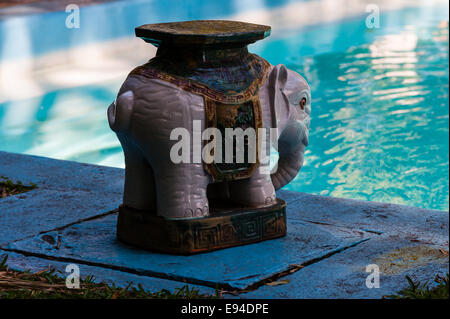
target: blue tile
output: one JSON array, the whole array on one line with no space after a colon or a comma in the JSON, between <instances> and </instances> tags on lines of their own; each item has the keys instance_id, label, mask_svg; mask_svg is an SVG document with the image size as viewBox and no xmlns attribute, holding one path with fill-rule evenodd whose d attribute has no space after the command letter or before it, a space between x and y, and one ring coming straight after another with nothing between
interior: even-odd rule
<instances>
[{"instance_id":1,"label":"blue tile","mask_svg":"<svg viewBox=\"0 0 450 319\"><path fill-rule=\"evenodd\" d=\"M8 248L48 256L73 260L82 263L89 263L144 275L161 277L214 287L218 284L222 286L243 289L275 274L287 270L293 264L302 264L364 241L368 239L370 235L362 231L328 225L320 225L298 221L288 220L288 235L283 238L191 256L176 256L149 252L133 248L117 241L115 234L117 215L116 214L76 224L59 231L54 231L44 234L53 237L55 243L60 236L60 246L56 250L55 245L44 240L43 234L10 244Z\"/></svg>"},{"instance_id":2,"label":"blue tile","mask_svg":"<svg viewBox=\"0 0 450 319\"><path fill-rule=\"evenodd\" d=\"M399 268L399 271L391 273L380 272L380 283L379 288L367 288L366 279L369 274L365 271L367 265L377 263L377 257L391 251L407 247L428 247L438 252L439 248L448 249L448 245L430 245L423 242L415 243L405 239L377 236L361 244L317 262L283 278L289 283L277 286L269 286L265 285L256 290L240 294L238 298L254 298L258 299L273 298L284 298L299 299L308 298L332 299L353 298L378 299L388 295L397 294L399 290L409 286L405 276L410 276L414 281L424 283L428 281L432 285L436 274L445 275L449 270L448 256L437 254L425 261L419 262L420 256L417 256L417 262L411 263L407 266ZM392 260L392 263L398 263L402 260Z\"/></svg>"}]
</instances>

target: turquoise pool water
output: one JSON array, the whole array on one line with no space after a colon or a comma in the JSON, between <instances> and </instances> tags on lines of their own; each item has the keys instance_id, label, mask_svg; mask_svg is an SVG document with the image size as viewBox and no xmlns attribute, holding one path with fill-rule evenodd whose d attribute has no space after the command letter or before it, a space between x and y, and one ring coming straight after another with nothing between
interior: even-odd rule
<instances>
[{"instance_id":1,"label":"turquoise pool water","mask_svg":"<svg viewBox=\"0 0 450 319\"><path fill-rule=\"evenodd\" d=\"M359 198L376 201L401 203L424 207L448 210L449 201L448 192L449 123L448 76L448 28L431 28L396 36L389 40L356 46L345 51L323 54L298 61L293 59L286 63L292 68L305 75L313 86L313 114L310 144L306 157L307 163L298 178L285 188L339 197ZM388 47L393 43L388 41L396 41L395 50ZM414 41L415 47L409 47L407 41Z\"/></svg>"},{"instance_id":2,"label":"turquoise pool water","mask_svg":"<svg viewBox=\"0 0 450 319\"><path fill-rule=\"evenodd\" d=\"M312 87L312 113L310 139L305 158L305 164L298 176L286 189L330 196L398 203L426 208L449 210L449 71L448 8L430 7L425 18L418 19L424 8L410 8L382 13L380 29L367 29L364 24L365 16L358 16L341 21L289 30L251 46L251 50L267 59L273 64L283 63L304 76ZM104 165L123 167L122 151L106 120L106 108L113 100L123 78L106 83L73 87L46 92L37 97L7 101L0 104L0 150L39 155ZM216 18L205 11L187 18ZM272 7L277 7L277 3L270 1ZM179 15L171 20L182 20ZM132 26L139 24L129 21Z\"/></svg>"}]
</instances>

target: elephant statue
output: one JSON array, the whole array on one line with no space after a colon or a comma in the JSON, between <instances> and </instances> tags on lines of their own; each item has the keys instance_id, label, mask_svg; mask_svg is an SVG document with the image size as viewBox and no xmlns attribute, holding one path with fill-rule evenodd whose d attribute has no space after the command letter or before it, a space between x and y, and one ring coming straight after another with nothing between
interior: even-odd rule
<instances>
[{"instance_id":1,"label":"elephant statue","mask_svg":"<svg viewBox=\"0 0 450 319\"><path fill-rule=\"evenodd\" d=\"M275 191L283 187L295 177L302 166L305 148L308 144L308 137L311 106L311 93L307 82L302 76L280 64L275 66L265 62L266 68L262 70L256 93L259 99L262 128L275 129L279 158L275 171L269 172L269 163L260 163L250 176L235 180L216 181L205 168L203 161L197 161L174 163L170 155L172 148L176 142L171 135L174 129L183 128L193 135L195 121L200 124L201 133L207 128L205 110L207 106L204 97L193 90L189 90L178 80L170 81L162 77L148 76L156 60L166 55L165 48L160 46L156 58L132 71L120 88L116 100L108 107L107 114L110 127L116 134L123 148L125 159L125 180L123 205L140 210L150 211L157 215L170 219L200 218L210 216L212 201L224 200L246 207L266 207L272 205L276 198ZM255 59L245 48L242 52L246 59ZM193 157L196 146L194 140L189 156Z\"/></svg>"},{"instance_id":2,"label":"elephant statue","mask_svg":"<svg viewBox=\"0 0 450 319\"><path fill-rule=\"evenodd\" d=\"M116 101L108 107L108 118L111 129L116 132L124 151L126 168L123 204L138 209L155 211L159 215L168 218L200 217L209 215L209 202L207 194L212 198L223 198L245 206L258 207L270 205L275 198L275 191L283 187L295 177L302 166L305 148L308 144L308 135L311 106L310 88L303 77L281 64L270 68L268 78L262 85L258 92L261 103L263 128L277 128L279 160L276 171L270 175L266 173L267 167L258 168L249 179L212 183L211 178L201 163L171 163L170 150L175 142L170 139L171 130L180 126L192 132L193 119L202 121L202 132L204 128L205 108L202 97L186 91L172 84L156 79L148 79L140 75L130 75L120 89Z\"/></svg>"}]
</instances>

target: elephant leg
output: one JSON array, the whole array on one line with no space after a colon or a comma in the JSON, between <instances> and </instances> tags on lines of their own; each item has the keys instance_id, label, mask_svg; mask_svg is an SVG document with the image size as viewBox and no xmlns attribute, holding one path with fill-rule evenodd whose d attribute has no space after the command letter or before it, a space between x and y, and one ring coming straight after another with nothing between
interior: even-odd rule
<instances>
[{"instance_id":1,"label":"elephant leg","mask_svg":"<svg viewBox=\"0 0 450 319\"><path fill-rule=\"evenodd\" d=\"M200 217L209 216L209 203L207 197L207 189L210 179L203 169L202 164L181 164L166 163L159 169L155 169L155 173L157 189L157 207L158 215L168 218L179 218Z\"/></svg>"},{"instance_id":2,"label":"elephant leg","mask_svg":"<svg viewBox=\"0 0 450 319\"><path fill-rule=\"evenodd\" d=\"M148 210L156 212L156 192L153 169L138 147L131 142L126 141L124 137L120 135L119 140L120 140L124 151L126 167L125 172L125 179L124 196L123 201L124 205L138 209Z\"/></svg>"},{"instance_id":3,"label":"elephant leg","mask_svg":"<svg viewBox=\"0 0 450 319\"><path fill-rule=\"evenodd\" d=\"M232 201L238 204L247 206L256 207L271 206L276 200L275 190L271 181L270 174L268 174L268 164L259 167L250 178L231 182L229 182L230 198Z\"/></svg>"}]
</instances>

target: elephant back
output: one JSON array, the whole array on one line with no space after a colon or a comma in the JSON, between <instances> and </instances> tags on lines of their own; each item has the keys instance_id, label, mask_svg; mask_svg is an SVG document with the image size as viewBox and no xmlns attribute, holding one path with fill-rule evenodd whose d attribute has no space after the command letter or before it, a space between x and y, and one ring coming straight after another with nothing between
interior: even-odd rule
<instances>
[{"instance_id":1,"label":"elephant back","mask_svg":"<svg viewBox=\"0 0 450 319\"><path fill-rule=\"evenodd\" d=\"M258 129L262 127L262 114L258 91L266 79L271 66L266 60L248 52L247 45L270 35L270 27L266 26L232 21L201 21L195 21L144 25L136 29L137 36L158 47L156 56L147 63L133 70L131 74L168 82L186 91L203 97L205 110L205 128L211 128L220 133L220 144L217 138L208 141L204 141L204 145L215 143L211 154L213 161L204 161L205 169L211 176L214 181L225 181L249 178L258 166ZM253 132L254 141L249 137L239 145L245 144L243 150L244 160L237 156L237 151L233 144L232 158L226 150L226 132L228 128L237 131Z\"/></svg>"},{"instance_id":2,"label":"elephant back","mask_svg":"<svg viewBox=\"0 0 450 319\"><path fill-rule=\"evenodd\" d=\"M155 67L154 63L147 63L133 70L129 75L137 75L152 79L156 79L168 82L186 91L203 97L205 110L205 128L216 128L220 133L221 143L209 140L204 141L204 145L214 142L214 151L221 147L220 158L211 153L214 159L211 163L204 163L205 169L209 174L214 182L238 180L249 178L259 165L258 147L254 148L253 158L250 154L249 140L244 140L244 162L238 162L234 153L231 161L226 159L226 129L241 130L253 129L255 146L260 145L258 129L263 127L261 106L258 94L259 89L266 79L271 65L262 58L256 56L261 66L261 70L255 78L241 91L219 90L199 81L195 81L191 78L174 75ZM238 142L234 140L233 146Z\"/></svg>"}]
</instances>

